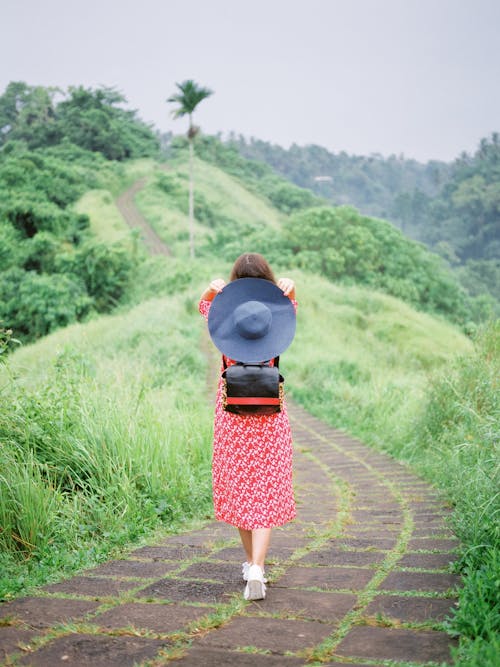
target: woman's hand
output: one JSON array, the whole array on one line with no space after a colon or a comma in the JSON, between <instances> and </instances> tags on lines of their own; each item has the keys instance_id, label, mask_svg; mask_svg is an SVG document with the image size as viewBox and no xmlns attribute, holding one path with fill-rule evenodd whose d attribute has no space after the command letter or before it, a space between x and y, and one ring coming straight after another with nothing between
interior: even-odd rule
<instances>
[{"instance_id":1,"label":"woman's hand","mask_svg":"<svg viewBox=\"0 0 500 667\"><path fill-rule=\"evenodd\" d=\"M223 279L218 278L211 281L208 287L201 296L201 299L204 300L212 301L219 292L223 289L226 284Z\"/></svg>"},{"instance_id":2,"label":"woman's hand","mask_svg":"<svg viewBox=\"0 0 500 667\"><path fill-rule=\"evenodd\" d=\"M294 298L295 294L295 284L293 280L289 278L280 278L277 284L279 288L283 291L284 295L290 298Z\"/></svg>"},{"instance_id":3,"label":"woman's hand","mask_svg":"<svg viewBox=\"0 0 500 667\"><path fill-rule=\"evenodd\" d=\"M224 280L219 278L211 281L209 288L210 289L216 294L220 292L224 288L226 284Z\"/></svg>"}]
</instances>

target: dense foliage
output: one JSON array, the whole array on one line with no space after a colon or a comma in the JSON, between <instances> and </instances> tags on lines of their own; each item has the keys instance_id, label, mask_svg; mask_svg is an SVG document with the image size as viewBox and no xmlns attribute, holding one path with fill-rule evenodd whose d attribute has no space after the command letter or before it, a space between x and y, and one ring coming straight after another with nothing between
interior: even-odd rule
<instances>
[{"instance_id":1,"label":"dense foliage","mask_svg":"<svg viewBox=\"0 0 500 667\"><path fill-rule=\"evenodd\" d=\"M80 87L71 87L64 93L58 89L30 86L23 82L11 82L0 97L0 146L11 140L22 140L31 149L53 146L68 141L87 150L101 153L109 159L116 160L156 155L158 151L158 141L150 127L138 119L136 112L120 107L126 100L122 95L113 89L103 87L95 90Z\"/></svg>"},{"instance_id":2,"label":"dense foliage","mask_svg":"<svg viewBox=\"0 0 500 667\"><path fill-rule=\"evenodd\" d=\"M406 238L388 222L360 215L355 209L348 207L324 207L309 210L293 215L285 231L285 237L293 252L292 264L337 281L362 284L380 289L426 311L440 313L457 322L463 322L468 314L465 305L465 294L438 257L430 253L422 246Z\"/></svg>"},{"instance_id":3,"label":"dense foliage","mask_svg":"<svg viewBox=\"0 0 500 667\"><path fill-rule=\"evenodd\" d=\"M353 204L365 214L380 216L390 220L408 236L424 243L444 258L456 271L456 275L469 294L481 299L476 308L478 317L500 313L500 140L498 134L493 134L490 139L483 139L474 155L463 154L451 164L432 161L425 164L395 156L386 158L376 155L368 157L350 156L345 153L333 154L318 146L292 146L289 150L261 141L232 137L228 145L248 158L265 161L274 171L336 204Z\"/></svg>"},{"instance_id":4,"label":"dense foliage","mask_svg":"<svg viewBox=\"0 0 500 667\"><path fill-rule=\"evenodd\" d=\"M500 426L500 320L479 333L474 353L457 361L445 376L438 375L428 395L420 418L415 425L413 440L416 446L420 466L445 488L454 506L453 522L455 531L463 546L460 569L465 576L465 585L459 594L459 605L451 627L466 638L459 652L463 664L469 664L467 655L474 654L479 665L488 664L488 656L495 659L500 648L500 599L498 595L500 568L500 498L498 491L500 484L499 446ZM441 461L447 475L443 477L436 470ZM431 465L427 460L431 454L436 459Z\"/></svg>"},{"instance_id":5,"label":"dense foliage","mask_svg":"<svg viewBox=\"0 0 500 667\"><path fill-rule=\"evenodd\" d=\"M249 142L243 137L231 136L227 144L236 150L244 157L266 163L277 173L301 187L310 189L317 195L327 199L336 205L353 205L367 215L388 218L392 214L395 197L400 193L417 189L428 194L436 193L441 182L447 179L449 168L445 163L434 161L424 165L414 160L395 155L385 158L380 155L372 155L367 157L350 155L345 152L335 154L320 146L310 145L302 147L294 144L288 149L252 138Z\"/></svg>"},{"instance_id":6,"label":"dense foliage","mask_svg":"<svg viewBox=\"0 0 500 667\"><path fill-rule=\"evenodd\" d=\"M464 263L468 260L500 260L500 136L494 133L490 139L483 139L474 155L462 154L451 166L449 177L438 195L432 198L423 196L421 192L414 192L412 200L404 213L405 221L414 236L435 247L440 244L443 253L447 251L451 261ZM415 211L420 206L421 214L416 216ZM415 198L419 198L420 204L415 204Z\"/></svg>"},{"instance_id":7,"label":"dense foliage","mask_svg":"<svg viewBox=\"0 0 500 667\"><path fill-rule=\"evenodd\" d=\"M9 142L0 153L0 319L6 327L13 329L16 336L28 340L42 336L57 328L83 318L93 311L104 312L110 310L121 298L130 280L135 260L125 244L106 245L96 242L90 233L88 217L73 212L71 205L85 190L97 186L100 177L104 179L110 167L106 160L97 153L91 153L67 143L52 149L27 150L24 142Z\"/></svg>"}]
</instances>

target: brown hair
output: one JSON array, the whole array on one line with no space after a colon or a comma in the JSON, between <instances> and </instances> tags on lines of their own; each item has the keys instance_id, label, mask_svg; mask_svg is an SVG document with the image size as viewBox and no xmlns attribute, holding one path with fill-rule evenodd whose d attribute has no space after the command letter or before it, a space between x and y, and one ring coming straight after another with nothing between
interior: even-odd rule
<instances>
[{"instance_id":1,"label":"brown hair","mask_svg":"<svg viewBox=\"0 0 500 667\"><path fill-rule=\"evenodd\" d=\"M230 281L242 278L259 278L266 279L276 284L276 280L269 264L263 256L257 253L243 253L234 263L230 276Z\"/></svg>"}]
</instances>

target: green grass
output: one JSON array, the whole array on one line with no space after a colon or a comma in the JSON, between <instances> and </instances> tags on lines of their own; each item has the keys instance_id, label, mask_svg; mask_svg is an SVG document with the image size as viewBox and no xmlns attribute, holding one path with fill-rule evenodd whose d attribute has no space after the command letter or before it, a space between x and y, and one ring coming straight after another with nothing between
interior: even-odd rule
<instances>
[{"instance_id":1,"label":"green grass","mask_svg":"<svg viewBox=\"0 0 500 667\"><path fill-rule=\"evenodd\" d=\"M89 191L83 195L75 205L75 209L77 213L89 215L91 230L96 238L105 243L112 243L123 240L130 236L130 229L126 224L121 215L110 192L106 190L97 189Z\"/></svg>"},{"instance_id":2,"label":"green grass","mask_svg":"<svg viewBox=\"0 0 500 667\"><path fill-rule=\"evenodd\" d=\"M213 235L215 227L238 227L251 229L274 230L279 229L285 218L263 198L246 190L237 179L201 160L195 159L194 166L195 190L195 233L197 246L204 246ZM185 160L177 160L166 169L158 169L154 177L150 178L145 188L139 192L136 198L137 206L162 239L169 245L174 255L180 257L187 256L188 220L188 166Z\"/></svg>"},{"instance_id":3,"label":"green grass","mask_svg":"<svg viewBox=\"0 0 500 667\"><path fill-rule=\"evenodd\" d=\"M182 296L147 301L123 314L64 329L17 353L1 376L2 404L0 411L0 520L2 527L0 538L1 563L0 598L21 590L29 582L103 558L110 550L162 525L169 528L191 517L210 516L210 455L211 409L204 395L205 361L198 349L200 326L193 326L193 298Z\"/></svg>"},{"instance_id":4,"label":"green grass","mask_svg":"<svg viewBox=\"0 0 500 667\"><path fill-rule=\"evenodd\" d=\"M370 434L370 442L381 447L410 424L428 386L428 371L445 365L458 353L464 353L472 349L471 343L450 324L414 310L397 299L357 287L339 287L312 275L293 273L297 280L299 304L297 333L291 349L283 357L283 364L289 375L288 387L294 397L317 415L340 427Z\"/></svg>"},{"instance_id":5,"label":"green grass","mask_svg":"<svg viewBox=\"0 0 500 667\"><path fill-rule=\"evenodd\" d=\"M195 160L195 175L197 191L202 194L208 203L230 219L236 220L240 223L245 224L269 227L269 231L280 228L286 217L281 214L263 198L251 193L235 178L223 171L201 160ZM187 177L188 171L188 165L185 161L178 170Z\"/></svg>"}]
</instances>

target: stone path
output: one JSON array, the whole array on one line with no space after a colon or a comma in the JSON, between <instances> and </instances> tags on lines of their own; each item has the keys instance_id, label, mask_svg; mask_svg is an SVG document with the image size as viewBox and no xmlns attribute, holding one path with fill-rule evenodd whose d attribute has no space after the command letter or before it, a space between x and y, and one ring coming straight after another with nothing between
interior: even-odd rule
<instances>
[{"instance_id":1,"label":"stone path","mask_svg":"<svg viewBox=\"0 0 500 667\"><path fill-rule=\"evenodd\" d=\"M147 180L145 177L136 182L116 199L116 205L127 224L133 229L139 229L141 237L149 252L154 255L164 255L171 256L171 250L157 234L137 208L135 204L135 197L138 192L144 188Z\"/></svg>"},{"instance_id":2,"label":"stone path","mask_svg":"<svg viewBox=\"0 0 500 667\"><path fill-rule=\"evenodd\" d=\"M270 581L266 601L243 602L241 572L242 553L234 529L214 521L197 531L172 536L154 545L134 549L122 559L112 561L65 581L42 588L37 594L0 605L0 658L4 665L122 667L136 665L189 667L331 665L341 666L380 665L391 659L395 665L438 663L449 660L450 638L438 627L455 603L454 591L460 580L448 572L457 543L446 524L446 512L432 488L400 464L319 421L294 404L290 408L295 444L295 481L299 510L297 520L274 532L269 557L268 574Z\"/></svg>"}]
</instances>

